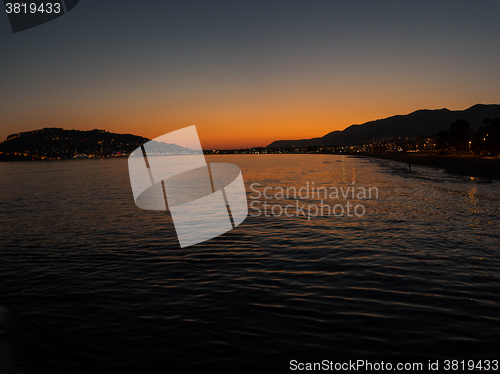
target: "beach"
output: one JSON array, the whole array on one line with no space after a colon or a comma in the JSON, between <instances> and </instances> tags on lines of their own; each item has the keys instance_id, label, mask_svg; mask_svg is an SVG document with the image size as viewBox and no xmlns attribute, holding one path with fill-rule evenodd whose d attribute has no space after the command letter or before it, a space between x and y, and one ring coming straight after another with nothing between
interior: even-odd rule
<instances>
[{"instance_id":1,"label":"beach","mask_svg":"<svg viewBox=\"0 0 500 374\"><path fill-rule=\"evenodd\" d=\"M363 156L397 161L411 164L420 165L442 169L449 173L493 180L500 180L500 158L469 156L455 156L447 155L427 154L392 152L393 153L366 154Z\"/></svg>"}]
</instances>

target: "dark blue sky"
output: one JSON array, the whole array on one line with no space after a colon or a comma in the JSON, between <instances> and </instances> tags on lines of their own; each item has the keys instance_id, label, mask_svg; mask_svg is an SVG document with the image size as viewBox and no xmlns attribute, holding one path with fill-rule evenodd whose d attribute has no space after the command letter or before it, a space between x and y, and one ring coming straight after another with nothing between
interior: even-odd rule
<instances>
[{"instance_id":1,"label":"dark blue sky","mask_svg":"<svg viewBox=\"0 0 500 374\"><path fill-rule=\"evenodd\" d=\"M357 123L423 108L464 109L477 103L499 103L500 92L500 1L257 1L81 1L71 12L51 22L32 29L12 34L5 14L0 19L0 140L12 133L49 126L85 129L99 128L154 137L180 127L196 124L206 147L265 145L278 138L314 137Z\"/></svg>"}]
</instances>

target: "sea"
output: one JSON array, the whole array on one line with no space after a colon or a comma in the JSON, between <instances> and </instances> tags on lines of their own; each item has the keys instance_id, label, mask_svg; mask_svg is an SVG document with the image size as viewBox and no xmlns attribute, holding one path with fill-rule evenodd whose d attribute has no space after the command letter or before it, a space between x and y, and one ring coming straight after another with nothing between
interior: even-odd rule
<instances>
[{"instance_id":1,"label":"sea","mask_svg":"<svg viewBox=\"0 0 500 374\"><path fill-rule=\"evenodd\" d=\"M136 206L132 193L126 158L17 162L0 162L0 373L271 373L352 371L365 372L389 371L418 372L500 371L500 182L447 174L442 170L404 164L393 161L341 155L300 154L206 155L207 162L236 164L242 171L248 202L248 217L228 233L181 249L170 212L142 210Z\"/></svg>"}]
</instances>

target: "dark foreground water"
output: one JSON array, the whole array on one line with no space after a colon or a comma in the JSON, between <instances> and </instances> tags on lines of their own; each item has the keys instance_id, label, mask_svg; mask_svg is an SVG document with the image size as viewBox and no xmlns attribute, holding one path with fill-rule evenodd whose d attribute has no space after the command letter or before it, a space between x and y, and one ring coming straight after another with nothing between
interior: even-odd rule
<instances>
[{"instance_id":1,"label":"dark foreground water","mask_svg":"<svg viewBox=\"0 0 500 374\"><path fill-rule=\"evenodd\" d=\"M207 156L208 162L230 162L241 166L250 204L259 195L250 188L261 190L265 187L303 187L310 183L325 187L376 186L380 192L376 199L327 201L323 203L364 205L365 216L317 217L250 216L233 231L196 246L180 249L172 221L167 213L138 210L133 201L125 159L13 163L0 163L0 373L267 373L290 372L290 361L305 362L364 360L398 363L435 361L449 359L499 360L500 356L500 183L447 175L439 171L415 166L409 175L404 165L395 162L327 155ZM273 205L297 204L293 199L266 201ZM299 204L320 204L311 195ZM262 195L255 207L264 202Z\"/></svg>"}]
</instances>

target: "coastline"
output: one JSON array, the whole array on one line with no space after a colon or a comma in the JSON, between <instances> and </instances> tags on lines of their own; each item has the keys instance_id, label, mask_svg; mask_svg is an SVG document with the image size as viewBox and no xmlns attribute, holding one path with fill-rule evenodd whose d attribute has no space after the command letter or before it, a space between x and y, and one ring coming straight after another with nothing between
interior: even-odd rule
<instances>
[{"instance_id":1,"label":"coastline","mask_svg":"<svg viewBox=\"0 0 500 374\"><path fill-rule=\"evenodd\" d=\"M446 172L452 174L500 181L500 158L494 157L463 156L431 154L406 153L402 152L392 152L390 153L374 153L352 154L347 156L358 157L367 157L397 161L406 164L418 165L442 169ZM27 161L56 161L59 159L32 159L31 157L21 156L4 155L0 154L0 162ZM127 156L115 156L113 157L91 158L77 158L78 160L87 159L118 158ZM75 158L68 158L67 160L74 160Z\"/></svg>"},{"instance_id":2,"label":"coastline","mask_svg":"<svg viewBox=\"0 0 500 374\"><path fill-rule=\"evenodd\" d=\"M453 174L495 180L500 180L500 158L469 156L437 155L439 154L419 154L392 152L394 153L363 154L364 157L371 157L380 159L384 159L425 166L443 169L448 173Z\"/></svg>"}]
</instances>

